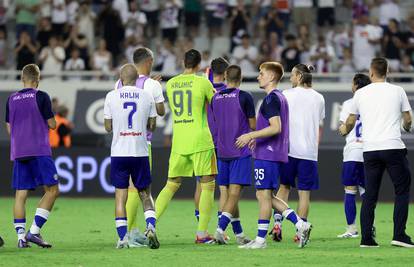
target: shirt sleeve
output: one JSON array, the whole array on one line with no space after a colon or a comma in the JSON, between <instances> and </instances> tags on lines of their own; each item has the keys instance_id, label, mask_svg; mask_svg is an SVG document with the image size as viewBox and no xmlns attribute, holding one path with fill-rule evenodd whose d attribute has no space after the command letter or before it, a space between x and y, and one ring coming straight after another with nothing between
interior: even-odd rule
<instances>
[{"instance_id":1,"label":"shirt sleeve","mask_svg":"<svg viewBox=\"0 0 414 267\"><path fill-rule=\"evenodd\" d=\"M322 122L325 118L325 101L322 95L321 98L321 114L320 112L321 124Z\"/></svg>"},{"instance_id":2,"label":"shirt sleeve","mask_svg":"<svg viewBox=\"0 0 414 267\"><path fill-rule=\"evenodd\" d=\"M41 91L38 91L36 95L37 104L42 116L45 121L54 117L54 112L53 114L51 102L49 95L45 92Z\"/></svg>"},{"instance_id":3,"label":"shirt sleeve","mask_svg":"<svg viewBox=\"0 0 414 267\"><path fill-rule=\"evenodd\" d=\"M278 116L280 116L280 107L281 105L278 96L272 94L268 97L266 97L263 103L262 109L261 111L263 116L268 120L273 117Z\"/></svg>"},{"instance_id":4,"label":"shirt sleeve","mask_svg":"<svg viewBox=\"0 0 414 267\"><path fill-rule=\"evenodd\" d=\"M339 121L343 123L345 123L349 115L349 105L346 101L342 104L342 108L339 116Z\"/></svg>"},{"instance_id":5,"label":"shirt sleeve","mask_svg":"<svg viewBox=\"0 0 414 267\"><path fill-rule=\"evenodd\" d=\"M411 106L408 100L408 98L405 91L401 87L401 110L402 112L411 111Z\"/></svg>"},{"instance_id":6,"label":"shirt sleeve","mask_svg":"<svg viewBox=\"0 0 414 267\"><path fill-rule=\"evenodd\" d=\"M208 79L204 78L203 81L205 85L203 86L207 89L205 89L206 97L209 103L211 102L212 98L214 95L214 88L210 81Z\"/></svg>"},{"instance_id":7,"label":"shirt sleeve","mask_svg":"<svg viewBox=\"0 0 414 267\"><path fill-rule=\"evenodd\" d=\"M253 98L249 93L244 91L240 91L239 99L240 103L240 107L241 106L243 111L247 118L255 118L255 110Z\"/></svg>"},{"instance_id":8,"label":"shirt sleeve","mask_svg":"<svg viewBox=\"0 0 414 267\"><path fill-rule=\"evenodd\" d=\"M110 105L110 93L108 93L105 99L104 108L104 119L112 119L112 115Z\"/></svg>"},{"instance_id":9,"label":"shirt sleeve","mask_svg":"<svg viewBox=\"0 0 414 267\"><path fill-rule=\"evenodd\" d=\"M156 117L157 115L155 103L154 101L151 101L151 103L149 117L152 118Z\"/></svg>"},{"instance_id":10,"label":"shirt sleeve","mask_svg":"<svg viewBox=\"0 0 414 267\"><path fill-rule=\"evenodd\" d=\"M349 108L349 113L352 114L356 115L359 114L358 100L359 96L358 91L354 94L353 100L352 98L352 103Z\"/></svg>"},{"instance_id":11,"label":"shirt sleeve","mask_svg":"<svg viewBox=\"0 0 414 267\"><path fill-rule=\"evenodd\" d=\"M166 100L165 99L163 95L163 92L161 84L157 81L153 80L152 87L152 93L155 103L162 103Z\"/></svg>"},{"instance_id":12,"label":"shirt sleeve","mask_svg":"<svg viewBox=\"0 0 414 267\"><path fill-rule=\"evenodd\" d=\"M9 100L10 96L7 100L6 105L5 119L6 123L7 123L11 122L9 120Z\"/></svg>"}]
</instances>

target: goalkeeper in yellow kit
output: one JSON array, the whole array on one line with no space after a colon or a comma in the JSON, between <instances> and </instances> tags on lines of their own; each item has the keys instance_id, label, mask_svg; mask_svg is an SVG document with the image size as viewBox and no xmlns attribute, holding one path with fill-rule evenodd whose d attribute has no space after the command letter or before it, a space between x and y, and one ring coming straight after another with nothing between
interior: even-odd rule
<instances>
[{"instance_id":1,"label":"goalkeeper in yellow kit","mask_svg":"<svg viewBox=\"0 0 414 267\"><path fill-rule=\"evenodd\" d=\"M196 243L200 244L207 243L214 243L214 238L208 235L207 230L211 215L212 207L214 202L215 176L217 173L217 168L216 157L212 137L208 126L206 105L210 102L214 94L213 86L209 80L201 76L195 75L199 70L201 59L201 55L197 50L191 49L184 54L184 65L185 69L183 73L174 77L167 82L166 87L167 95L173 118L173 129L172 148L169 162L168 179L167 183L156 199L155 207L156 211L156 217L159 218L164 212L175 193L180 187L183 177L201 176L200 182L202 191L200 196L199 211L200 212L196 239Z\"/></svg>"}]
</instances>

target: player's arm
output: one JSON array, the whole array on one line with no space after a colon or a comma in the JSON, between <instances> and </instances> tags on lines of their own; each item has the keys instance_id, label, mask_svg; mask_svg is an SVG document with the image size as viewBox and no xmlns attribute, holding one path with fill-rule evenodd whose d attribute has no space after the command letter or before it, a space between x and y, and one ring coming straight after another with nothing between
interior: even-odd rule
<instances>
[{"instance_id":1,"label":"player's arm","mask_svg":"<svg viewBox=\"0 0 414 267\"><path fill-rule=\"evenodd\" d=\"M154 102L152 102L150 108L149 117L147 123L147 129L152 132L155 130L156 126L156 116L158 112L158 108L157 110L156 105Z\"/></svg>"},{"instance_id":2,"label":"player's arm","mask_svg":"<svg viewBox=\"0 0 414 267\"><path fill-rule=\"evenodd\" d=\"M8 134L10 135L11 134L11 130L10 125L7 121L6 125L6 129Z\"/></svg>"},{"instance_id":3,"label":"player's arm","mask_svg":"<svg viewBox=\"0 0 414 267\"><path fill-rule=\"evenodd\" d=\"M404 111L406 112L402 112L403 122L403 128L406 132L410 132L411 130L412 120L412 116L410 111Z\"/></svg>"},{"instance_id":4,"label":"player's arm","mask_svg":"<svg viewBox=\"0 0 414 267\"><path fill-rule=\"evenodd\" d=\"M109 133L113 132L112 131L112 119L106 119L105 117L104 122L105 130Z\"/></svg>"},{"instance_id":5,"label":"player's arm","mask_svg":"<svg viewBox=\"0 0 414 267\"><path fill-rule=\"evenodd\" d=\"M104 108L104 124L105 130L109 133L111 133L113 129L112 124L112 116L110 104L110 96L111 92L109 93L108 93L105 99Z\"/></svg>"},{"instance_id":6,"label":"player's arm","mask_svg":"<svg viewBox=\"0 0 414 267\"><path fill-rule=\"evenodd\" d=\"M355 126L355 124L357 119L357 115L355 114L350 114L347 119L346 122L339 127L339 131L342 136L345 136L350 133Z\"/></svg>"},{"instance_id":7,"label":"player's arm","mask_svg":"<svg viewBox=\"0 0 414 267\"><path fill-rule=\"evenodd\" d=\"M36 99L39 110L40 111L42 116L47 122L49 129L56 129L56 122L52 108L50 97L46 92L40 91L36 94Z\"/></svg>"},{"instance_id":8,"label":"player's arm","mask_svg":"<svg viewBox=\"0 0 414 267\"><path fill-rule=\"evenodd\" d=\"M253 131L249 133L243 135L238 138L237 137L236 143L235 143L238 148L241 148L245 146L251 142L251 140L258 138L263 138L273 136L279 134L281 131L281 125L280 116L275 116L269 119L269 126L265 128L258 131Z\"/></svg>"},{"instance_id":9,"label":"player's arm","mask_svg":"<svg viewBox=\"0 0 414 267\"><path fill-rule=\"evenodd\" d=\"M165 100L163 94L162 87L159 81L160 80L154 79L155 81L154 85L155 83L153 94L154 99L155 103L156 113L160 116L164 116L165 114L165 109L164 102Z\"/></svg>"},{"instance_id":10,"label":"player's arm","mask_svg":"<svg viewBox=\"0 0 414 267\"><path fill-rule=\"evenodd\" d=\"M54 117L50 118L47 120L47 122L49 129L53 129L52 130L56 129L56 121Z\"/></svg>"}]
</instances>

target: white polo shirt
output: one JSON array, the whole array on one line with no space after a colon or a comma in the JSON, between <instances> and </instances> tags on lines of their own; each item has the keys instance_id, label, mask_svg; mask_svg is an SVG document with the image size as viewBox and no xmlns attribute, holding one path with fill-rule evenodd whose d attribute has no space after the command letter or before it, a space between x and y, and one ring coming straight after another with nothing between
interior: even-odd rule
<instances>
[{"instance_id":1,"label":"white polo shirt","mask_svg":"<svg viewBox=\"0 0 414 267\"><path fill-rule=\"evenodd\" d=\"M364 133L363 152L396 149L404 149L405 145L401 139L401 124L402 112L410 111L411 107L406 94L403 88L386 82L372 83L358 90L354 95L353 104L350 110L350 114L359 114L364 129Z\"/></svg>"},{"instance_id":2,"label":"white polo shirt","mask_svg":"<svg viewBox=\"0 0 414 267\"><path fill-rule=\"evenodd\" d=\"M343 150L343 162L354 161L359 162L363 162L363 151L362 128L362 124L360 120L358 114L358 118L354 127L351 131L346 137L346 144ZM340 122L345 123L350 114L350 110L353 104L353 99L348 99L342 104L342 108L340 114Z\"/></svg>"}]
</instances>

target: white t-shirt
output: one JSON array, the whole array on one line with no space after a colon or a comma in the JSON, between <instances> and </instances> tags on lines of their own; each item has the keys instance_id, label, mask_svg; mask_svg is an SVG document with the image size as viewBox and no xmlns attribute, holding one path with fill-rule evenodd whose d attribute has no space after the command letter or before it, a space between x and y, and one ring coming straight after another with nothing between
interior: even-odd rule
<instances>
[{"instance_id":1,"label":"white t-shirt","mask_svg":"<svg viewBox=\"0 0 414 267\"><path fill-rule=\"evenodd\" d=\"M258 51L256 47L252 45L247 48L245 48L241 45L234 48L233 55L234 59L236 59L232 61L236 64L236 60L241 60L238 64L243 71L243 72L248 73L254 72L258 70L257 69L255 65L249 60L257 60L258 56ZM246 57L249 59L244 59Z\"/></svg>"},{"instance_id":2,"label":"white t-shirt","mask_svg":"<svg viewBox=\"0 0 414 267\"><path fill-rule=\"evenodd\" d=\"M388 24L390 19L395 19L398 21L402 20L401 19L400 9L399 7L396 3L389 1L391 2L386 3L382 3L379 8L379 12L378 16L380 25L385 26L389 25Z\"/></svg>"},{"instance_id":3,"label":"white t-shirt","mask_svg":"<svg viewBox=\"0 0 414 267\"><path fill-rule=\"evenodd\" d=\"M151 12L159 10L159 0L142 0L140 3L141 10L147 12Z\"/></svg>"},{"instance_id":4,"label":"white t-shirt","mask_svg":"<svg viewBox=\"0 0 414 267\"><path fill-rule=\"evenodd\" d=\"M68 20L67 7L65 1L66 0L53 0L52 5L52 17L51 19L52 23L61 24L63 24L67 22ZM62 6L61 10L57 8L58 6Z\"/></svg>"},{"instance_id":5,"label":"white t-shirt","mask_svg":"<svg viewBox=\"0 0 414 267\"><path fill-rule=\"evenodd\" d=\"M369 43L369 40L379 40L382 36L382 31L379 31L378 28L372 25L355 25L353 33L353 59L355 66L358 71L363 70L368 70L370 66L371 59L375 56L376 49L376 45Z\"/></svg>"},{"instance_id":6,"label":"white t-shirt","mask_svg":"<svg viewBox=\"0 0 414 267\"><path fill-rule=\"evenodd\" d=\"M335 6L335 0L318 0L318 7L321 8L334 8Z\"/></svg>"},{"instance_id":7,"label":"white t-shirt","mask_svg":"<svg viewBox=\"0 0 414 267\"><path fill-rule=\"evenodd\" d=\"M149 78L145 81L144 86L144 90L149 92L153 99L156 104L161 103L165 101L165 99L163 95L163 92L161 84L157 81L151 78ZM115 84L114 88L115 90L118 88L120 80L118 80ZM139 77L145 76L143 75L139 75Z\"/></svg>"},{"instance_id":8,"label":"white t-shirt","mask_svg":"<svg viewBox=\"0 0 414 267\"><path fill-rule=\"evenodd\" d=\"M179 8L171 3L167 3L162 11L160 18L161 22L161 29L169 29L176 28L179 26L179 22L178 18L179 14Z\"/></svg>"},{"instance_id":9,"label":"white t-shirt","mask_svg":"<svg viewBox=\"0 0 414 267\"><path fill-rule=\"evenodd\" d=\"M111 157L148 157L147 131L148 118L156 117L156 110L154 101L152 97L147 91L131 86L125 86L119 89L110 91L106 96L104 108L104 119L112 119L113 136L111 150Z\"/></svg>"},{"instance_id":10,"label":"white t-shirt","mask_svg":"<svg viewBox=\"0 0 414 267\"><path fill-rule=\"evenodd\" d=\"M331 60L335 58L335 53L334 49L331 45L327 45L323 47L320 47L317 43L310 48L310 55L311 57L321 53L326 53L331 59ZM326 72L330 72L332 67L331 68L332 63L323 59L319 59L313 62L315 64L317 72L319 73Z\"/></svg>"},{"instance_id":11,"label":"white t-shirt","mask_svg":"<svg viewBox=\"0 0 414 267\"><path fill-rule=\"evenodd\" d=\"M396 149L404 149L405 145L401 139L401 112L410 111L411 107L406 94L403 88L386 82L378 82L372 83L358 90L354 95L354 101L349 113L353 114L359 114L364 128L364 133L363 152L370 151Z\"/></svg>"},{"instance_id":12,"label":"white t-shirt","mask_svg":"<svg viewBox=\"0 0 414 267\"><path fill-rule=\"evenodd\" d=\"M325 117L325 101L323 96L319 93L312 89L307 89L300 87L296 87L282 91L288 101L289 109L289 156L296 158L317 161L318 157L318 150L319 128Z\"/></svg>"},{"instance_id":13,"label":"white t-shirt","mask_svg":"<svg viewBox=\"0 0 414 267\"><path fill-rule=\"evenodd\" d=\"M70 71L79 70L84 70L85 68L85 63L83 59L82 58L72 59L74 58L69 58L66 62L64 66L64 69L67 70L72 70Z\"/></svg>"},{"instance_id":14,"label":"white t-shirt","mask_svg":"<svg viewBox=\"0 0 414 267\"><path fill-rule=\"evenodd\" d=\"M362 124L360 120L358 114L358 118L356 122L355 126L351 131L346 137L346 143L344 147L343 154L343 161L345 162L350 161L363 162L363 151L362 128ZM350 110L353 104L353 100L352 98L345 101L342 105L342 109L340 113L340 122L345 123L350 114Z\"/></svg>"},{"instance_id":15,"label":"white t-shirt","mask_svg":"<svg viewBox=\"0 0 414 267\"><path fill-rule=\"evenodd\" d=\"M65 59L65 51L63 47L58 46L53 49L55 57L54 55L53 57L52 50L49 46L42 48L39 58L45 58L42 70L47 73L57 73L61 72L63 64L63 60Z\"/></svg>"}]
</instances>

